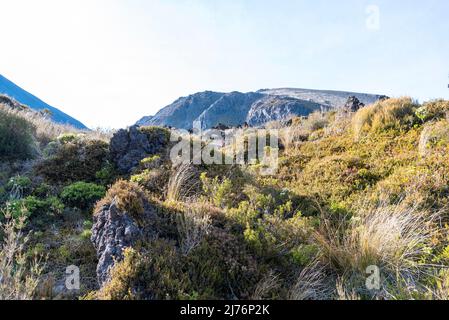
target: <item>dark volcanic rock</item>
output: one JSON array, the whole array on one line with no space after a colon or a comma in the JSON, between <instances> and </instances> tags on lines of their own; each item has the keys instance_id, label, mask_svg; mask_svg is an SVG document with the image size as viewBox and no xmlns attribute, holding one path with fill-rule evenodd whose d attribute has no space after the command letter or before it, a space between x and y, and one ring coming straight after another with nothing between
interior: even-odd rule
<instances>
[{"instance_id":1,"label":"dark volcanic rock","mask_svg":"<svg viewBox=\"0 0 449 320\"><path fill-rule=\"evenodd\" d=\"M361 102L360 101L357 97L353 96L349 97L344 107L344 109L345 109L351 112L357 112L357 111L365 106L365 104Z\"/></svg>"},{"instance_id":2,"label":"dark volcanic rock","mask_svg":"<svg viewBox=\"0 0 449 320\"><path fill-rule=\"evenodd\" d=\"M123 257L122 253L123 249L133 246L142 235L141 231L137 225L129 215L118 210L117 205L113 202L112 204L103 207L101 211L95 214L91 240L97 252L99 260L97 267L97 276L100 287L109 280L109 272L116 261L120 261Z\"/></svg>"},{"instance_id":3,"label":"dark volcanic rock","mask_svg":"<svg viewBox=\"0 0 449 320\"><path fill-rule=\"evenodd\" d=\"M168 142L167 131L161 128L152 130L151 134L149 134L137 126L133 126L128 129L119 130L112 138L110 144L110 151L112 160L121 174L130 174L134 168L138 166L141 160L145 158L162 152L167 146Z\"/></svg>"}]
</instances>

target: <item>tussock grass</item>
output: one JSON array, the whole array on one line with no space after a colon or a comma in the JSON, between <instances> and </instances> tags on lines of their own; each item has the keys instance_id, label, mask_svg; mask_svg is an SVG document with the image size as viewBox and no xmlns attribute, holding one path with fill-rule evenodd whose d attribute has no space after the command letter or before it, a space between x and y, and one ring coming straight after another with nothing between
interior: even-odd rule
<instances>
[{"instance_id":1,"label":"tussock grass","mask_svg":"<svg viewBox=\"0 0 449 320\"><path fill-rule=\"evenodd\" d=\"M352 286L356 286L358 291L365 291L363 287L364 283L357 284L360 276L364 279L367 267L376 266L380 269L384 279L382 287L382 296L387 297L391 286L398 288L403 285L419 287L420 281L427 274L430 267L423 258L428 256L429 252L434 246L431 239L437 234L439 225L436 223L441 213L432 213L416 206L409 206L399 203L395 205L381 205L375 208L364 211L362 207L358 215L348 222L344 221L331 222L328 218L324 219L320 231L315 234L315 239L321 249L321 259L346 280Z\"/></svg>"},{"instance_id":2,"label":"tussock grass","mask_svg":"<svg viewBox=\"0 0 449 320\"><path fill-rule=\"evenodd\" d=\"M182 212L177 215L177 226L178 232L180 236L180 247L183 254L187 255L194 249L199 245L204 238L210 231L212 226L212 222L210 214L207 206L191 205L193 206L188 206L186 210Z\"/></svg>"},{"instance_id":3,"label":"tussock grass","mask_svg":"<svg viewBox=\"0 0 449 320\"><path fill-rule=\"evenodd\" d=\"M171 175L169 180L168 185L166 196L166 200L171 201L180 201L191 196L201 183L198 180L198 173L192 165L188 164L180 164L175 168Z\"/></svg>"},{"instance_id":4,"label":"tussock grass","mask_svg":"<svg viewBox=\"0 0 449 320\"><path fill-rule=\"evenodd\" d=\"M329 295L329 287L326 283L327 279L324 266L317 260L314 260L311 264L307 266L301 271L294 284L290 290L289 297L290 300L321 300L326 299Z\"/></svg>"},{"instance_id":5,"label":"tussock grass","mask_svg":"<svg viewBox=\"0 0 449 320\"><path fill-rule=\"evenodd\" d=\"M353 117L353 128L356 138L360 138L363 132L379 132L380 130L393 129L400 129L404 127L410 127L417 121L416 112L419 106L418 104L408 97L401 97L403 98L398 98L379 101L372 105L370 105L359 110Z\"/></svg>"}]
</instances>

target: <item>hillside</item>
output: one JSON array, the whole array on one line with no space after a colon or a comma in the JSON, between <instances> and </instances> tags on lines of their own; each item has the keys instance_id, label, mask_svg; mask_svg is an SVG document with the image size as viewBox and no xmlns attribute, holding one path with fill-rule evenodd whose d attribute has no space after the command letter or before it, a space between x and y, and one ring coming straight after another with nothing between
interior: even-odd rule
<instances>
[{"instance_id":1,"label":"hillside","mask_svg":"<svg viewBox=\"0 0 449 320\"><path fill-rule=\"evenodd\" d=\"M270 175L262 174L263 164L229 165L192 164L174 165L169 157L172 147L169 128L133 126L105 136L73 131L61 134L36 135L35 127L44 122L30 122L28 116L4 107L0 108L0 139L9 143L0 143L0 223L3 237L0 243L0 265L2 277L0 296L36 299L187 300L209 299L380 300L449 299L449 213L449 101L439 100L419 104L409 97L382 100L354 111L347 108L312 113L308 116L270 124L279 129L279 169ZM79 289L70 290L65 287L65 267L78 266L82 275ZM376 287L367 287L367 270L378 270L381 276ZM243 97L233 93L235 99L258 100L258 94ZM293 109L295 103L283 95L284 103ZM16 230L22 230L31 237L26 242ZM26 261L26 268L18 268L20 261ZM252 129L239 134L253 135ZM190 104L197 106L195 98L191 97Z\"/></svg>"},{"instance_id":2,"label":"hillside","mask_svg":"<svg viewBox=\"0 0 449 320\"><path fill-rule=\"evenodd\" d=\"M384 97L379 95L334 91L326 91L302 89L264 89L257 92L242 93L240 92L222 93L207 91L180 98L170 105L162 109L154 116L145 117L138 121L137 125L150 125L174 127L181 129L191 129L195 121L200 121L203 128L209 129L220 124L231 126L242 125L246 123L252 126L258 126L271 121L284 120L293 116L306 116L316 111L336 109L343 107L349 97L354 96L365 104L370 104Z\"/></svg>"},{"instance_id":3,"label":"hillside","mask_svg":"<svg viewBox=\"0 0 449 320\"><path fill-rule=\"evenodd\" d=\"M62 124L66 124L70 125L79 129L87 129L87 127L79 121L68 115L56 108L49 105L30 93L21 88L0 74L0 93L16 100L20 103L30 107L35 110L39 111L47 109L51 112L51 118L56 122Z\"/></svg>"}]
</instances>

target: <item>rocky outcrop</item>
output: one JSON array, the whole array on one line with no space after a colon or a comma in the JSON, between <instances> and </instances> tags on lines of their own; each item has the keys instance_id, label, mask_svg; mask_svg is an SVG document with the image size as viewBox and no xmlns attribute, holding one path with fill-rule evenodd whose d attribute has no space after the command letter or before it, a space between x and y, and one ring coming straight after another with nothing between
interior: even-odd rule
<instances>
[{"instance_id":1,"label":"rocky outcrop","mask_svg":"<svg viewBox=\"0 0 449 320\"><path fill-rule=\"evenodd\" d=\"M167 135L167 130L160 128L152 128L150 132L140 128L139 126L133 126L128 129L121 129L113 136L110 142L110 152L112 160L116 166L117 170L122 174L128 174L132 172L134 168L138 166L141 160L145 158L162 152L167 147L169 138Z\"/></svg>"},{"instance_id":2,"label":"rocky outcrop","mask_svg":"<svg viewBox=\"0 0 449 320\"><path fill-rule=\"evenodd\" d=\"M272 121L282 121L292 117L293 116L307 116L316 111L321 111L325 106L312 102L284 96L267 96L252 105L248 113L246 121L248 122L250 126L259 126Z\"/></svg>"},{"instance_id":3,"label":"rocky outcrop","mask_svg":"<svg viewBox=\"0 0 449 320\"><path fill-rule=\"evenodd\" d=\"M365 106L365 104L361 102L360 101L357 97L354 96L350 96L344 106L344 109L351 112L357 112L357 111Z\"/></svg>"},{"instance_id":4,"label":"rocky outcrop","mask_svg":"<svg viewBox=\"0 0 449 320\"><path fill-rule=\"evenodd\" d=\"M92 230L91 240L96 250L99 261L97 267L97 276L100 287L109 280L109 273L115 262L119 261L123 258L122 253L125 248L133 246L142 236L142 232L134 220L126 212L120 212L115 202L113 202L109 205L106 205L98 212L94 216L94 224Z\"/></svg>"}]
</instances>

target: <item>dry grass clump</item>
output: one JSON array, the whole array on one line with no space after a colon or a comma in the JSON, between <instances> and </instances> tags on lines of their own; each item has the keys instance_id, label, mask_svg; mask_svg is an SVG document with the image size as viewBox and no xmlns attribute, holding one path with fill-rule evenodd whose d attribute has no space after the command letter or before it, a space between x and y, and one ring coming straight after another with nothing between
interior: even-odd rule
<instances>
[{"instance_id":1,"label":"dry grass clump","mask_svg":"<svg viewBox=\"0 0 449 320\"><path fill-rule=\"evenodd\" d=\"M28 261L25 247L30 237L24 235L23 230L25 220L24 216L16 218L12 218L10 213L6 211L1 213L5 216L5 222L0 223L0 229L3 239L0 245L0 300L32 300L37 287L39 283L43 268L39 260L35 259L31 262Z\"/></svg>"},{"instance_id":2,"label":"dry grass clump","mask_svg":"<svg viewBox=\"0 0 449 320\"><path fill-rule=\"evenodd\" d=\"M421 209L416 206L411 207L399 203L395 205L381 205L373 209L369 209L365 212L361 211L357 217L348 222L347 227L344 222L331 223L328 219L324 219L321 229L314 237L321 248L322 260L349 281L356 283L360 278L364 278L367 267L376 266L380 269L384 280L381 291L388 292L390 284L397 289L402 285L417 287L422 276L426 274L429 267L424 261L433 245L432 239L439 232L435 221L439 215Z\"/></svg>"},{"instance_id":3,"label":"dry grass clump","mask_svg":"<svg viewBox=\"0 0 449 320\"><path fill-rule=\"evenodd\" d=\"M200 185L199 179L199 175L195 167L190 164L181 164L174 168L169 180L167 189L166 198L169 201L180 201L189 197L193 195Z\"/></svg>"},{"instance_id":4,"label":"dry grass clump","mask_svg":"<svg viewBox=\"0 0 449 320\"><path fill-rule=\"evenodd\" d=\"M289 295L289 300L322 300L327 298L329 294L329 288L326 282L327 277L325 273L325 269L317 259L303 269L297 278L296 281L290 290Z\"/></svg>"},{"instance_id":5,"label":"dry grass clump","mask_svg":"<svg viewBox=\"0 0 449 320\"><path fill-rule=\"evenodd\" d=\"M177 226L178 232L180 236L180 246L182 253L186 255L198 246L204 238L210 232L212 225L211 215L210 214L207 206L192 205L187 208L184 212L182 212L177 215Z\"/></svg>"},{"instance_id":6,"label":"dry grass clump","mask_svg":"<svg viewBox=\"0 0 449 320\"><path fill-rule=\"evenodd\" d=\"M276 275L271 269L258 283L255 288L254 292L250 299L251 300L262 300L266 299L268 300L270 296L269 297L270 292L271 292L279 288L280 284L280 280L278 275Z\"/></svg>"},{"instance_id":7,"label":"dry grass clump","mask_svg":"<svg viewBox=\"0 0 449 320\"><path fill-rule=\"evenodd\" d=\"M2 106L2 111L9 113L9 114L18 116L32 124L36 129L36 138L40 143L45 144L55 139L59 136L65 133L79 133L80 130L68 125L57 124L50 119L46 117L40 113L32 110L33 109L14 109L7 107Z\"/></svg>"},{"instance_id":8,"label":"dry grass clump","mask_svg":"<svg viewBox=\"0 0 449 320\"><path fill-rule=\"evenodd\" d=\"M287 151L293 148L294 148L300 143L307 140L310 134L309 130L308 130L303 126L296 124L289 127L284 128L280 129L279 134L279 138L282 145Z\"/></svg>"},{"instance_id":9,"label":"dry grass clump","mask_svg":"<svg viewBox=\"0 0 449 320\"><path fill-rule=\"evenodd\" d=\"M105 205L110 205L114 201L120 211L128 213L135 218L141 217L144 212L144 200L146 197L144 192L141 188L137 183L131 182L124 180L118 180L107 192L105 197L97 203L96 207L94 212L100 212Z\"/></svg>"},{"instance_id":10,"label":"dry grass clump","mask_svg":"<svg viewBox=\"0 0 449 320\"><path fill-rule=\"evenodd\" d=\"M397 98L379 101L372 105L360 109L353 117L353 129L356 137L359 138L363 132L377 132L389 129L399 129L412 126L417 119L415 113L419 106L418 104L408 97L404 97L402 98Z\"/></svg>"}]
</instances>

